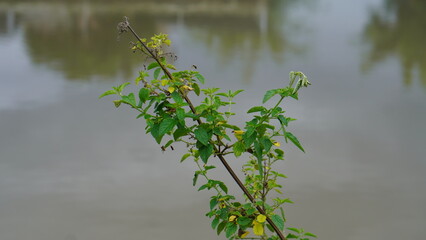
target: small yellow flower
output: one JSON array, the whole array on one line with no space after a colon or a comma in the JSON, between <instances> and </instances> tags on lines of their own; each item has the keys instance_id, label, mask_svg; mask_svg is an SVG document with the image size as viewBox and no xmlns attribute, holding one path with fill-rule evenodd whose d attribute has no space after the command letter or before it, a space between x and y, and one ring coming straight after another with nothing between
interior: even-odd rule
<instances>
[{"instance_id":1,"label":"small yellow flower","mask_svg":"<svg viewBox=\"0 0 426 240\"><path fill-rule=\"evenodd\" d=\"M259 214L256 219L259 223L262 223L266 221L266 216L261 214Z\"/></svg>"},{"instance_id":2,"label":"small yellow flower","mask_svg":"<svg viewBox=\"0 0 426 240\"><path fill-rule=\"evenodd\" d=\"M234 215L233 215L229 217L229 222L231 222L236 221L234 220L238 217Z\"/></svg>"}]
</instances>

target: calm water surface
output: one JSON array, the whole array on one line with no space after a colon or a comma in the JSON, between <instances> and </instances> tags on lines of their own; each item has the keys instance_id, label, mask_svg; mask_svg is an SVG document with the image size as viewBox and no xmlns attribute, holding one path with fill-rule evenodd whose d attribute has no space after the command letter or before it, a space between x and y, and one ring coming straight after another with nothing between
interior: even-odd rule
<instances>
[{"instance_id":1,"label":"calm water surface","mask_svg":"<svg viewBox=\"0 0 426 240\"><path fill-rule=\"evenodd\" d=\"M426 17L426 2L421 0L363 0L359 1L307 0L265 0L261 1L157 1L126 4L121 1L85 2L61 1L0 1L0 240L60 240L217 239L204 214L208 209L208 193L199 193L191 186L193 166L189 161L179 165L174 152L162 153L151 138L144 135L144 126L129 109L115 109L110 101L96 99L98 95L112 86L134 78L146 60L128 50L130 36L124 35L117 39L115 27L124 15L128 16L136 29L145 36L158 32L169 33L175 45L173 51L180 57L175 64L184 69L196 64L209 80L207 85L233 89L245 88L246 92L238 99L242 103L235 109L243 114L251 105L259 103L265 90L284 86L290 70L303 70L314 84L302 93L300 102L285 102L289 115L298 119L291 127L307 149L307 154L299 153L293 146L286 146L287 161L279 167L290 177L285 183L285 194L297 203L287 207L288 225L303 227L327 240L354 239L422 239L426 234ZM222 170L215 173L229 179Z\"/></svg>"}]
</instances>

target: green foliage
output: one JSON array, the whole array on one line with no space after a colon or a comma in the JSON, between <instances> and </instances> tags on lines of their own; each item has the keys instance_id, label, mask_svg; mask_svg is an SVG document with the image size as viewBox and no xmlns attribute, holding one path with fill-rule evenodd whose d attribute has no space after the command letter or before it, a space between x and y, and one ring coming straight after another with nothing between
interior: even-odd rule
<instances>
[{"instance_id":1,"label":"green foliage","mask_svg":"<svg viewBox=\"0 0 426 240\"><path fill-rule=\"evenodd\" d=\"M252 107L246 112L252 114L252 119L240 127L229 123L234 114L231 107L234 103L234 99L243 90L221 92L220 88L200 88L200 84L204 84L205 79L199 72L191 70L175 71L175 67L167 62L162 45L170 45L170 41L165 34L157 34L149 41L142 39L133 46L133 50L139 50L154 60L148 66L146 71L141 71L135 81L136 85L143 83L137 94L133 93L122 94L129 83L125 83L103 93L100 98L110 95L117 95L118 99L113 101L116 107L127 105L139 112L138 118L143 118L146 122L146 132L151 134L163 151L172 148L172 144L182 143L189 150L181 158L181 163L191 157L197 167L193 179L193 186L197 185L201 176L205 181L197 190L211 190L215 192L210 201L210 210L205 214L212 219L211 227L219 234L223 232L228 239L244 238L251 233L262 239L279 239L277 231L285 229L285 218L282 206L293 201L283 196L280 180L287 177L274 169L274 163L284 160L284 154L280 141L288 139L302 151L304 150L298 139L286 129L293 119L285 116L285 111L279 106L286 97L297 99L299 89L310 84L304 74L299 72L290 72L290 84L284 87L267 91L263 99L263 104L278 95L279 99L273 107L259 106ZM228 194L228 187L224 182L210 178L208 173L217 166L208 159L218 157L222 162L229 153L247 162L243 163L244 187L249 194L243 202L236 201L234 196ZM316 236L301 229L288 228L292 233L287 234L287 238L307 239ZM191 91L203 99L198 105L194 105L190 100ZM267 195L273 190L281 196L271 200Z\"/></svg>"}]
</instances>

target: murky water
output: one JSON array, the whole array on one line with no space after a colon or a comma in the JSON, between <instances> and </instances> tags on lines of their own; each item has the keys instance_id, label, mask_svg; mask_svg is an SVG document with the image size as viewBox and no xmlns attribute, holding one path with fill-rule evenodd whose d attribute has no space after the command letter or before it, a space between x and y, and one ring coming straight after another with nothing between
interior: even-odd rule
<instances>
[{"instance_id":1,"label":"murky water","mask_svg":"<svg viewBox=\"0 0 426 240\"><path fill-rule=\"evenodd\" d=\"M131 110L114 108L109 101L96 99L98 95L115 84L134 79L145 59L128 51L130 36L124 35L117 41L115 26L126 14L140 34L147 36L157 32L169 33L175 45L173 50L179 57L176 65L185 69L195 63L208 79L208 86L247 90L240 98L239 112L244 112L251 105L259 103L265 90L282 86L290 70L303 70L314 84L302 92L300 102L286 102L288 114L298 119L292 130L304 144L307 154L299 153L293 146L286 146L287 161L281 166L289 178L285 183L286 194L297 203L287 208L289 224L307 229L328 240L353 239L422 239L426 234L426 87L426 1L381 0L339 1L254 0L250 1L174 1L124 3L120 1L95 2L51 1L0 1L0 240L59 240L218 239L203 214L207 211L209 194L197 192L191 185L194 166L189 162L179 164L174 152L162 153L151 138L144 135L144 127ZM227 179L226 173L218 169L217 174Z\"/></svg>"}]
</instances>

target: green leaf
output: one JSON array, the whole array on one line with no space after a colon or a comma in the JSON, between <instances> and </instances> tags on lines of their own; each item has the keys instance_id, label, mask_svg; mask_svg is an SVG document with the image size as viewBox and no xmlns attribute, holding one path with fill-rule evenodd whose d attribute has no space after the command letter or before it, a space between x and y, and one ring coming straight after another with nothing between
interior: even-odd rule
<instances>
[{"instance_id":1,"label":"green leaf","mask_svg":"<svg viewBox=\"0 0 426 240\"><path fill-rule=\"evenodd\" d=\"M161 68L157 68L154 72L154 76L153 74L154 78L154 79L158 79L160 73L162 69Z\"/></svg>"},{"instance_id":2,"label":"green leaf","mask_svg":"<svg viewBox=\"0 0 426 240\"><path fill-rule=\"evenodd\" d=\"M194 76L198 79L200 83L204 84L205 83L205 79L201 74L197 73L195 73Z\"/></svg>"},{"instance_id":3,"label":"green leaf","mask_svg":"<svg viewBox=\"0 0 426 240\"><path fill-rule=\"evenodd\" d=\"M226 237L228 238L232 236L237 231L238 227L236 224L231 224L233 225L227 226L226 233Z\"/></svg>"},{"instance_id":4,"label":"green leaf","mask_svg":"<svg viewBox=\"0 0 426 240\"><path fill-rule=\"evenodd\" d=\"M317 238L317 235L314 234L309 232L304 233L305 237L306 236Z\"/></svg>"},{"instance_id":5,"label":"green leaf","mask_svg":"<svg viewBox=\"0 0 426 240\"><path fill-rule=\"evenodd\" d=\"M173 99L176 103L183 103L183 100L178 91L174 91L171 95Z\"/></svg>"},{"instance_id":6,"label":"green leaf","mask_svg":"<svg viewBox=\"0 0 426 240\"><path fill-rule=\"evenodd\" d=\"M188 157L192 155L189 153L187 153L183 155L180 161L181 162L182 162L188 158Z\"/></svg>"},{"instance_id":7,"label":"green leaf","mask_svg":"<svg viewBox=\"0 0 426 240\"><path fill-rule=\"evenodd\" d=\"M257 136L257 133L255 132L248 137L246 137L246 134L243 134L243 139L245 144L245 148L247 149L251 147L251 146L255 140Z\"/></svg>"},{"instance_id":8,"label":"green leaf","mask_svg":"<svg viewBox=\"0 0 426 240\"><path fill-rule=\"evenodd\" d=\"M207 184L205 184L201 186L198 190L199 191L203 190L207 188L210 189L209 185Z\"/></svg>"},{"instance_id":9,"label":"green leaf","mask_svg":"<svg viewBox=\"0 0 426 240\"><path fill-rule=\"evenodd\" d=\"M251 215L257 211L255 208L251 207L251 208L246 209L246 213L249 215Z\"/></svg>"},{"instance_id":10,"label":"green leaf","mask_svg":"<svg viewBox=\"0 0 426 240\"><path fill-rule=\"evenodd\" d=\"M240 155L246 151L246 149L244 143L240 141L238 141L234 143L233 148L234 155L237 157L242 156Z\"/></svg>"},{"instance_id":11,"label":"green leaf","mask_svg":"<svg viewBox=\"0 0 426 240\"><path fill-rule=\"evenodd\" d=\"M265 151L265 152L269 152L269 151L271 148L273 144L269 137L263 136L265 137L263 137L260 139L261 143L262 144Z\"/></svg>"},{"instance_id":12,"label":"green leaf","mask_svg":"<svg viewBox=\"0 0 426 240\"><path fill-rule=\"evenodd\" d=\"M234 125L229 124L225 123L220 125L223 126L223 127L235 130L240 130L240 128Z\"/></svg>"},{"instance_id":13,"label":"green leaf","mask_svg":"<svg viewBox=\"0 0 426 240\"><path fill-rule=\"evenodd\" d=\"M302 231L296 228L292 228L291 227L287 228L288 230L299 233L299 235Z\"/></svg>"},{"instance_id":14,"label":"green leaf","mask_svg":"<svg viewBox=\"0 0 426 240\"><path fill-rule=\"evenodd\" d=\"M177 108L176 111L176 115L180 122L181 121L183 124L183 120L185 119L185 110L181 108Z\"/></svg>"},{"instance_id":15,"label":"green leaf","mask_svg":"<svg viewBox=\"0 0 426 240\"><path fill-rule=\"evenodd\" d=\"M199 148L199 153L200 157L204 163L207 163L208 158L212 155L213 151L213 145L210 144L206 146L201 146L203 147Z\"/></svg>"},{"instance_id":16,"label":"green leaf","mask_svg":"<svg viewBox=\"0 0 426 240\"><path fill-rule=\"evenodd\" d=\"M275 230L270 224L266 224L267 228L272 232L275 232Z\"/></svg>"},{"instance_id":17,"label":"green leaf","mask_svg":"<svg viewBox=\"0 0 426 240\"><path fill-rule=\"evenodd\" d=\"M139 78L138 76L135 80L135 84L138 85L140 81L145 80L145 77L149 77L149 74L145 71L140 71L139 74Z\"/></svg>"},{"instance_id":18,"label":"green leaf","mask_svg":"<svg viewBox=\"0 0 426 240\"><path fill-rule=\"evenodd\" d=\"M237 219L237 223L242 226L244 227L250 225L251 225L252 221L252 219L245 217L240 217Z\"/></svg>"},{"instance_id":19,"label":"green leaf","mask_svg":"<svg viewBox=\"0 0 426 240\"><path fill-rule=\"evenodd\" d=\"M169 140L164 146L165 149L171 145L174 141L173 140Z\"/></svg>"},{"instance_id":20,"label":"green leaf","mask_svg":"<svg viewBox=\"0 0 426 240\"><path fill-rule=\"evenodd\" d=\"M154 68L159 67L159 64L156 62L152 62L152 63L148 65L147 70L150 70Z\"/></svg>"},{"instance_id":21,"label":"green leaf","mask_svg":"<svg viewBox=\"0 0 426 240\"><path fill-rule=\"evenodd\" d=\"M214 208L218 203L217 199L216 198L212 198L210 201L210 210L214 209Z\"/></svg>"},{"instance_id":22,"label":"green leaf","mask_svg":"<svg viewBox=\"0 0 426 240\"><path fill-rule=\"evenodd\" d=\"M217 225L218 226L220 219L217 217L215 217L212 222L211 225L212 228L215 229L216 229Z\"/></svg>"},{"instance_id":23,"label":"green leaf","mask_svg":"<svg viewBox=\"0 0 426 240\"><path fill-rule=\"evenodd\" d=\"M124 88L131 83L127 82L125 83L124 83L117 87L118 92L121 93L124 89Z\"/></svg>"},{"instance_id":24,"label":"green leaf","mask_svg":"<svg viewBox=\"0 0 426 240\"><path fill-rule=\"evenodd\" d=\"M272 214L271 219L276 225L279 229L284 230L284 220L278 215L273 215Z\"/></svg>"},{"instance_id":25,"label":"green leaf","mask_svg":"<svg viewBox=\"0 0 426 240\"><path fill-rule=\"evenodd\" d=\"M162 136L164 135L173 129L176 124L176 120L172 118L165 118L161 123L159 129L159 135Z\"/></svg>"},{"instance_id":26,"label":"green leaf","mask_svg":"<svg viewBox=\"0 0 426 240\"><path fill-rule=\"evenodd\" d=\"M265 103L271 98L275 95L278 94L278 90L276 89L272 89L274 90L268 90L265 94L263 99L263 103Z\"/></svg>"},{"instance_id":27,"label":"green leaf","mask_svg":"<svg viewBox=\"0 0 426 240\"><path fill-rule=\"evenodd\" d=\"M254 142L255 152L255 156L257 157L258 165L258 169L260 176L263 176L263 164L262 151L263 151L260 145L257 141Z\"/></svg>"},{"instance_id":28,"label":"green leaf","mask_svg":"<svg viewBox=\"0 0 426 240\"><path fill-rule=\"evenodd\" d=\"M198 84L194 83L192 83L192 86L196 95L199 96L200 94L200 89Z\"/></svg>"},{"instance_id":29,"label":"green leaf","mask_svg":"<svg viewBox=\"0 0 426 240\"><path fill-rule=\"evenodd\" d=\"M180 137L185 136L190 132L190 130L186 128L178 128L178 130L177 128L173 134L173 137L175 141L179 139Z\"/></svg>"},{"instance_id":30,"label":"green leaf","mask_svg":"<svg viewBox=\"0 0 426 240\"><path fill-rule=\"evenodd\" d=\"M135 107L136 105L136 101L135 97L133 93L130 93L130 94L126 96L122 96L122 101L131 105Z\"/></svg>"},{"instance_id":31,"label":"green leaf","mask_svg":"<svg viewBox=\"0 0 426 240\"><path fill-rule=\"evenodd\" d=\"M216 168L216 167L212 165L210 166L207 165L204 167L206 171Z\"/></svg>"},{"instance_id":32,"label":"green leaf","mask_svg":"<svg viewBox=\"0 0 426 240\"><path fill-rule=\"evenodd\" d=\"M251 137L255 132L255 128L253 127L247 127L247 131L243 134L243 139L247 139Z\"/></svg>"},{"instance_id":33,"label":"green leaf","mask_svg":"<svg viewBox=\"0 0 426 240\"><path fill-rule=\"evenodd\" d=\"M264 111L268 111L267 110L265 107L261 106L256 106L251 108L246 112L249 113Z\"/></svg>"},{"instance_id":34,"label":"green leaf","mask_svg":"<svg viewBox=\"0 0 426 240\"><path fill-rule=\"evenodd\" d=\"M99 99L105 96L110 95L116 94L118 93L114 90L109 90L105 92L98 97Z\"/></svg>"},{"instance_id":35,"label":"green leaf","mask_svg":"<svg viewBox=\"0 0 426 240\"><path fill-rule=\"evenodd\" d=\"M166 67L171 69L176 70L176 67L174 65L170 64L166 64ZM165 40L168 41L170 40Z\"/></svg>"},{"instance_id":36,"label":"green leaf","mask_svg":"<svg viewBox=\"0 0 426 240\"><path fill-rule=\"evenodd\" d=\"M298 236L291 233L289 233L286 238L289 239L293 239L291 238L297 239L298 237Z\"/></svg>"},{"instance_id":37,"label":"green leaf","mask_svg":"<svg viewBox=\"0 0 426 240\"><path fill-rule=\"evenodd\" d=\"M203 128L201 126L194 131L195 137L198 140L204 145L209 145L209 142L211 135L209 135L207 131Z\"/></svg>"},{"instance_id":38,"label":"green leaf","mask_svg":"<svg viewBox=\"0 0 426 240\"><path fill-rule=\"evenodd\" d=\"M286 126L288 126L288 122L286 118L282 115L279 115L278 118L279 122L280 120L281 125Z\"/></svg>"},{"instance_id":39,"label":"green leaf","mask_svg":"<svg viewBox=\"0 0 426 240\"><path fill-rule=\"evenodd\" d=\"M154 124L151 128L150 132L151 132L152 135L158 144L162 143L161 142L161 138L162 140L163 135L159 135L159 130L160 124Z\"/></svg>"},{"instance_id":40,"label":"green leaf","mask_svg":"<svg viewBox=\"0 0 426 240\"><path fill-rule=\"evenodd\" d=\"M199 175L200 173L200 171L196 171L194 174L193 181L193 186L195 186Z\"/></svg>"},{"instance_id":41,"label":"green leaf","mask_svg":"<svg viewBox=\"0 0 426 240\"><path fill-rule=\"evenodd\" d=\"M293 142L293 144L297 146L301 151L305 152L305 151L302 146L298 140L293 134L289 132L285 132L285 137L289 139L290 139L291 142Z\"/></svg>"},{"instance_id":42,"label":"green leaf","mask_svg":"<svg viewBox=\"0 0 426 240\"><path fill-rule=\"evenodd\" d=\"M145 103L148 99L150 95L150 90L146 88L141 88L139 92L139 98L142 103Z\"/></svg>"},{"instance_id":43,"label":"green leaf","mask_svg":"<svg viewBox=\"0 0 426 240\"><path fill-rule=\"evenodd\" d=\"M229 97L229 94L223 93L219 93L215 95L226 97Z\"/></svg>"},{"instance_id":44,"label":"green leaf","mask_svg":"<svg viewBox=\"0 0 426 240\"><path fill-rule=\"evenodd\" d=\"M221 189L227 194L228 193L228 189L226 185L222 182L219 182L218 184Z\"/></svg>"},{"instance_id":45,"label":"green leaf","mask_svg":"<svg viewBox=\"0 0 426 240\"><path fill-rule=\"evenodd\" d=\"M239 94L240 93L244 91L245 90L240 89L238 90L237 90L229 95L231 96L229 97L233 97L232 98Z\"/></svg>"},{"instance_id":46,"label":"green leaf","mask_svg":"<svg viewBox=\"0 0 426 240\"><path fill-rule=\"evenodd\" d=\"M217 235L218 235L222 232L225 227L227 223L227 221L223 221L218 225L217 230Z\"/></svg>"}]
</instances>

